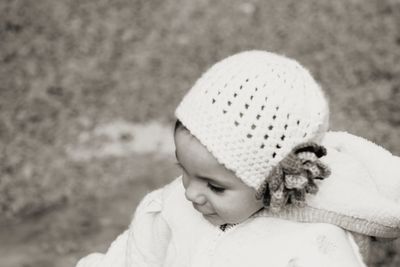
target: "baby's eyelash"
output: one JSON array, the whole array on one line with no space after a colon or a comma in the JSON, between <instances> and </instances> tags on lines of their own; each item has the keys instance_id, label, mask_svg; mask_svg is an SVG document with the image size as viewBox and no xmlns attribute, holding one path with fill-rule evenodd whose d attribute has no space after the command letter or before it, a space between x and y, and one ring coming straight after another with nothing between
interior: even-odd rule
<instances>
[{"instance_id":1,"label":"baby's eyelash","mask_svg":"<svg viewBox=\"0 0 400 267\"><path fill-rule=\"evenodd\" d=\"M207 187L212 191L216 193L223 193L225 190L225 188L215 186L209 183L207 183Z\"/></svg>"}]
</instances>

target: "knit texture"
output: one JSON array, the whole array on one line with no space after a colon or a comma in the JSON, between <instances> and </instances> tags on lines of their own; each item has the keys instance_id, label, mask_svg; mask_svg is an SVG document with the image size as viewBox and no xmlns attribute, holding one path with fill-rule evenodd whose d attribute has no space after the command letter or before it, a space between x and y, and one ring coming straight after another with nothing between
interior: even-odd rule
<instances>
[{"instance_id":1,"label":"knit texture","mask_svg":"<svg viewBox=\"0 0 400 267\"><path fill-rule=\"evenodd\" d=\"M320 88L308 71L297 62L286 57L263 51L247 51L229 57L215 64L206 72L202 76L185 96L177 108L175 114L182 123L213 155L218 161L232 171L247 185L257 190L262 184L271 171L296 145L309 141L318 142L327 128L329 112L327 102Z\"/></svg>"},{"instance_id":2,"label":"knit texture","mask_svg":"<svg viewBox=\"0 0 400 267\"><path fill-rule=\"evenodd\" d=\"M272 216L302 222L321 222L333 224L356 233L383 238L400 238L400 159L381 147L365 139L343 132L328 132L322 143L328 150L327 155L322 161L331 168L331 174L328 179L318 182L319 192L315 195L307 195L307 205L301 209L289 205L278 213L272 213L266 208L256 216Z\"/></svg>"},{"instance_id":3,"label":"knit texture","mask_svg":"<svg viewBox=\"0 0 400 267\"><path fill-rule=\"evenodd\" d=\"M326 149L314 143L303 143L292 150L272 171L255 197L263 200L264 206L271 211L278 212L287 205L293 205L299 207L306 205L306 194L316 194L318 191L318 187L315 181L324 179L330 175L330 169L318 159L326 155Z\"/></svg>"}]
</instances>

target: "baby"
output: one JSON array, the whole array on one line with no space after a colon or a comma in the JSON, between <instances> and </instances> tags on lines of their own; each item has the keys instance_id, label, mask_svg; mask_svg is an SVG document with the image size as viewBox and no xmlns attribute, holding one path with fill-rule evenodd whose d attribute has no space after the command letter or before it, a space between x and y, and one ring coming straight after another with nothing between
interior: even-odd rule
<instances>
[{"instance_id":1,"label":"baby","mask_svg":"<svg viewBox=\"0 0 400 267\"><path fill-rule=\"evenodd\" d=\"M130 227L115 240L105 254L94 253L80 260L76 267L193 266L272 266L276 267L303 266L365 266L370 238L396 238L400 236L400 160L382 148L364 139L342 132L328 132L329 108L323 92L307 70L294 60L264 51L248 51L231 56L215 64L197 81L176 109L177 121L174 134L177 160L183 174L170 184L147 195L138 206Z\"/></svg>"}]
</instances>

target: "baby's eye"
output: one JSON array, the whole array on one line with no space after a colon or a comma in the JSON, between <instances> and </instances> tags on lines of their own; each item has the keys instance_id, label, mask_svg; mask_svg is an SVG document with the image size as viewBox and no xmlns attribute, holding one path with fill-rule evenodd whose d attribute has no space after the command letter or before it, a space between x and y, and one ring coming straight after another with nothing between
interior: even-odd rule
<instances>
[{"instance_id":1,"label":"baby's eye","mask_svg":"<svg viewBox=\"0 0 400 267\"><path fill-rule=\"evenodd\" d=\"M208 183L207 182L207 187L212 191L216 193L223 193L225 190L225 188L213 185L214 184Z\"/></svg>"}]
</instances>

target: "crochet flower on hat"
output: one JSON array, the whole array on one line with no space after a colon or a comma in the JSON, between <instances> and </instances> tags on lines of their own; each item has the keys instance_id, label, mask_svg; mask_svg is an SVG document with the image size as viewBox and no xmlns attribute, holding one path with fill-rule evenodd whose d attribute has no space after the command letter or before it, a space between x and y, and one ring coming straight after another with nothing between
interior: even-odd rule
<instances>
[{"instance_id":1,"label":"crochet flower on hat","mask_svg":"<svg viewBox=\"0 0 400 267\"><path fill-rule=\"evenodd\" d=\"M326 179L330 174L330 169L318 159L326 155L326 150L324 147L311 142L308 142L297 146L273 169L270 176L265 181L257 196L259 198L263 198L264 206L268 208L273 212L280 211L283 206L290 204L300 207L305 206L306 193L315 194L318 192L318 187L314 180L317 179Z\"/></svg>"}]
</instances>

